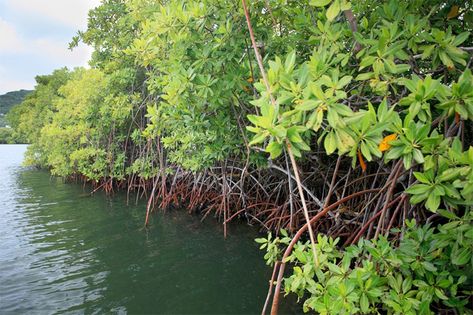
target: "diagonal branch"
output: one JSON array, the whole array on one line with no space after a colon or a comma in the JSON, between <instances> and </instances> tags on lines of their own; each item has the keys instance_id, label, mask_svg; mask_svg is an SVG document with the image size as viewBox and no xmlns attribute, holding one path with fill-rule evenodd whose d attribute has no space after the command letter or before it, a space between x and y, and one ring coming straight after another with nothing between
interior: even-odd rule
<instances>
[{"instance_id":1,"label":"diagonal branch","mask_svg":"<svg viewBox=\"0 0 473 315\"><path fill-rule=\"evenodd\" d=\"M352 10L350 9L343 11L343 12L348 22L353 33L355 33L358 31L357 22ZM355 45L354 50L355 54L361 50L362 49L362 45L358 42L357 42L355 38Z\"/></svg>"},{"instance_id":2,"label":"diagonal branch","mask_svg":"<svg viewBox=\"0 0 473 315\"><path fill-rule=\"evenodd\" d=\"M298 165L296 163L294 155L292 151L291 145L286 138L286 145L288 154L290 158L298 189L302 205L303 205L304 215L308 225L309 234L312 246L312 250L314 257L315 266L319 266L317 254L315 248L315 240L314 233L312 227L309 223L310 219L302 185L299 175ZM248 9L245 0L242 0L242 3L250 35L251 40L259 67L266 89L271 101L272 105L276 108L276 102L271 92L270 84L268 79L263 65L263 61L258 49L254 35L252 27Z\"/></svg>"}]
</instances>

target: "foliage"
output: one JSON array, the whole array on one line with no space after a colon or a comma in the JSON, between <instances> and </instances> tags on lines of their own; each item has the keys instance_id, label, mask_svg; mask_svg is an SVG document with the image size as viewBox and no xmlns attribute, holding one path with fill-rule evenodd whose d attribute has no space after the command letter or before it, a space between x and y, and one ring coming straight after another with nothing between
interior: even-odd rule
<instances>
[{"instance_id":1,"label":"foliage","mask_svg":"<svg viewBox=\"0 0 473 315\"><path fill-rule=\"evenodd\" d=\"M464 14L460 27L457 18L445 10L453 5L442 1L429 2L387 1L377 8L371 8L368 1L309 1L317 9L314 14L317 20L312 55L291 50L284 56L276 56L268 62L269 91L262 80L254 85L260 95L253 103L260 111L247 117L252 124L246 128L254 134L251 145L260 145L274 160L289 149L302 160L314 152L315 142L329 155L350 156L353 168L358 163L364 172L367 168L366 162L378 160L386 165L391 161L401 161L405 169L419 181L403 184L412 204L423 204L429 211L441 213L454 221L437 228L426 225L415 228L412 221L397 248L385 237L370 241L360 241L359 245L340 250L334 246L339 241L319 235L316 246L318 266L314 266L310 243L297 243L288 259L293 265L293 273L285 279L285 290L305 298L304 309L323 314L372 313L380 309L397 314L431 313L431 305L455 308L462 312L470 296L471 281L464 272L471 269L471 252L473 241L468 237L471 224L473 148L456 137L468 122L473 106L471 99L472 74L469 67L473 58L459 46L472 43L471 18ZM281 259L277 244L289 245L290 238L282 231L284 238L257 239L267 248L266 261L271 264ZM360 16L359 24L354 26L350 16ZM465 211L467 215L461 220L454 215ZM389 197L385 197L385 210L389 207ZM380 218L376 234L384 222ZM470 4L465 4L466 13L471 9ZM347 19L337 18L343 12Z\"/></svg>"},{"instance_id":2,"label":"foliage","mask_svg":"<svg viewBox=\"0 0 473 315\"><path fill-rule=\"evenodd\" d=\"M473 76L471 72L473 37L472 4L447 0L397 0L373 1L321 0L301 1L267 0L251 1L249 19L268 75L269 91L258 70L240 1L196 0L187 1L105 0L89 13L88 29L78 32L71 42L71 49L81 41L94 47L91 69L57 70L51 76L38 76L35 91L9 114L14 136L32 143L28 150L28 163L48 168L57 176L77 176L95 183L127 183L129 188L152 189L147 210L159 201L163 206L189 199L189 207L212 210L225 221L240 215L273 231L286 226L293 234L303 223L301 208L304 193L311 214L321 207L373 188L379 192L349 201L328 214L319 227L333 236L355 232L370 236L373 228L387 236L340 251L336 239L319 236L317 247L323 267L317 270L310 266L309 244L300 243L293 251L294 274L286 280L287 290L303 296L311 294L305 305L306 309L335 313L372 312L379 306L389 313L427 312L432 305L462 309L466 279L457 273L466 266L465 249L471 247L471 235L463 229L466 223L455 223L451 234L441 231L450 225L415 227L410 223L399 244L394 243L398 235L387 231L392 226L401 227L405 219L415 218L421 224L440 214L455 222L468 221L473 198L473 128ZM267 262L272 263L279 259L279 246L291 241L289 233L281 238L271 233L263 244L268 249ZM434 245L436 251L423 254L420 267L404 249L426 248ZM301 194L296 197L292 174L302 177ZM293 154L299 167L288 167ZM362 230L368 219L372 226Z\"/></svg>"},{"instance_id":3,"label":"foliage","mask_svg":"<svg viewBox=\"0 0 473 315\"><path fill-rule=\"evenodd\" d=\"M11 128L0 127L0 144L10 144L15 143L15 141L12 135L13 132Z\"/></svg>"},{"instance_id":4,"label":"foliage","mask_svg":"<svg viewBox=\"0 0 473 315\"><path fill-rule=\"evenodd\" d=\"M51 121L53 113L53 102L60 97L58 93L59 88L69 80L70 73L67 68L63 68L54 71L51 75L43 75L35 77L37 84L34 91L20 104L12 108L9 113L7 118L14 131L14 137L21 140L22 142L31 143L27 151L27 159L33 164L37 164L41 166L47 166L44 163L43 151L38 142L43 126Z\"/></svg>"},{"instance_id":5,"label":"foliage","mask_svg":"<svg viewBox=\"0 0 473 315\"><path fill-rule=\"evenodd\" d=\"M170 162L195 171L211 166L233 154L241 153L242 138L235 121L235 111L238 104L235 97L236 92L248 76L248 66L241 60L246 34L237 32L242 28L243 19L235 13L237 8L232 2L211 1L201 2L191 1L184 5L179 2L171 2L155 7L152 15L141 12L148 12L149 6L141 1L131 1L130 6L133 10L134 16L142 25L141 36L135 40L127 52L136 57L141 66L152 69L148 71L148 89L151 94L160 94L160 101L148 105L148 115L150 122L144 135L149 138L160 137L165 148Z\"/></svg>"},{"instance_id":6,"label":"foliage","mask_svg":"<svg viewBox=\"0 0 473 315\"><path fill-rule=\"evenodd\" d=\"M32 91L24 90L18 90L20 91L15 91L9 92L3 95L0 95L0 127L4 127L8 124L5 120L5 116L13 106L14 106L21 103L27 96Z\"/></svg>"},{"instance_id":7,"label":"foliage","mask_svg":"<svg viewBox=\"0 0 473 315\"><path fill-rule=\"evenodd\" d=\"M415 221L407 221L398 245L383 236L373 240L361 240L356 244L341 250L336 246L339 240L319 234L317 240L316 251L319 258L319 266L315 268L309 242L298 242L287 260L293 267L292 272L284 279L285 294L294 293L303 301L304 312L311 310L321 314L371 314L383 310L390 314L433 314L443 308L455 308L459 313L471 312L468 308L473 279L470 271L473 267L473 241L472 224L473 216L470 211L461 218L454 216L450 222L433 228L430 224L417 226ZM280 246L289 243L290 239L285 231L281 231L283 238L256 239L267 252L265 258L267 263L272 265L276 261L281 259ZM398 236L401 231L397 229Z\"/></svg>"},{"instance_id":8,"label":"foliage","mask_svg":"<svg viewBox=\"0 0 473 315\"><path fill-rule=\"evenodd\" d=\"M446 20L447 32L440 31L434 16L443 12L441 1L435 4L428 16L422 15L421 2L407 2L389 1L375 10L359 12L364 15L356 33L349 32L350 24L340 19L333 21L340 12L351 8L348 3L337 1L311 1L311 5L321 8L316 13L319 19L314 32L320 34L314 41L315 48L312 55L297 62L297 53L293 50L284 58L276 56L269 64L268 76L272 94L276 101L276 107L272 106L269 95L262 81L254 85L261 96L252 103L259 108L260 114L247 116L253 125L246 129L256 134L249 144L254 145L262 144L273 160L282 154L285 145L289 144L295 156L302 157L304 152L311 152L313 139L323 144L326 154L350 155L354 167L358 159L361 168L366 169L365 160L371 161L384 155L385 162L402 159L405 169L418 165L426 172L441 173L451 166L470 164L467 151L462 152L462 145L457 142L454 146L455 153L447 148L452 142L451 134L443 135L436 126L440 120L448 124L450 116L456 116L456 121L472 119L473 104L471 96L473 79L470 69L465 68L469 55L458 47L466 41L471 42L471 32L454 33L451 28L457 22ZM443 199L453 209L460 204L471 204L469 180L463 180L445 175L442 179L451 181L451 186L436 186L434 194L425 186L415 186L407 191L417 196L411 199L414 204L426 200L426 208L435 212ZM352 36L362 46L354 60L350 49ZM471 178L471 168L464 168L459 176L463 178ZM395 136L387 145L382 143L391 135ZM352 6L357 10L357 2L352 0ZM438 67L442 67L446 72L438 73ZM454 162L449 156L456 155Z\"/></svg>"}]
</instances>

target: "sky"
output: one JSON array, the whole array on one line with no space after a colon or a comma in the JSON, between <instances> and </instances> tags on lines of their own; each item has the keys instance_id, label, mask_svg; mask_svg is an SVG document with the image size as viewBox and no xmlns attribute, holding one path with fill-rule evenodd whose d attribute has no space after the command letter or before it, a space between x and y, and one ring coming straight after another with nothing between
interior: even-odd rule
<instances>
[{"instance_id":1,"label":"sky","mask_svg":"<svg viewBox=\"0 0 473 315\"><path fill-rule=\"evenodd\" d=\"M65 66L72 68L79 66L86 66L92 52L91 48L82 44L71 52L68 48L68 44L78 30L85 30L87 25L87 14L89 10L99 5L100 0L0 0L0 95L10 91L22 89L33 89L35 84L35 75L50 74L54 70Z\"/></svg>"}]
</instances>

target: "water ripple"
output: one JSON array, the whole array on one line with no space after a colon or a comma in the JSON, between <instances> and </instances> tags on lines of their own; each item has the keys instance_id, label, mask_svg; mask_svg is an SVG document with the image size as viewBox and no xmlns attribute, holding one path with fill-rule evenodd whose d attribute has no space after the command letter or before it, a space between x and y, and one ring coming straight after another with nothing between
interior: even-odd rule
<instances>
[{"instance_id":1,"label":"water ripple","mask_svg":"<svg viewBox=\"0 0 473 315\"><path fill-rule=\"evenodd\" d=\"M126 206L126 196L117 193L113 200L100 193L91 198L82 185L66 184L60 179L53 178L46 172L20 167L25 146L0 146L0 264L0 314L140 314L196 314L238 314L259 313L266 293L269 272L253 239L257 235L245 226L229 226L230 241L223 240L221 226L212 222L201 224L198 218L175 212L153 216L150 229L143 229L145 203Z\"/></svg>"}]
</instances>

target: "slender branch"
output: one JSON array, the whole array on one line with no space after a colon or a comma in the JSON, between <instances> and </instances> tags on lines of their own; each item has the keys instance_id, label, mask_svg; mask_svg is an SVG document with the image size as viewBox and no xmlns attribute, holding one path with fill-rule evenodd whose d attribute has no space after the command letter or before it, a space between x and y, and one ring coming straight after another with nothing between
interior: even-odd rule
<instances>
[{"instance_id":1,"label":"slender branch","mask_svg":"<svg viewBox=\"0 0 473 315\"><path fill-rule=\"evenodd\" d=\"M340 155L337 160L334 172L333 171L332 180L330 186L329 191L326 197L324 207L327 207L329 204L331 196L332 196L335 185L336 179L342 156Z\"/></svg>"},{"instance_id":2,"label":"slender branch","mask_svg":"<svg viewBox=\"0 0 473 315\"><path fill-rule=\"evenodd\" d=\"M258 65L266 88L270 98L272 104L275 106L276 104L274 97L272 95L268 78L267 77L265 70L264 71L263 61L256 42L253 29L251 25L251 22L248 9L245 0L242 0L242 3L247 23L251 41L253 46Z\"/></svg>"},{"instance_id":3,"label":"slender branch","mask_svg":"<svg viewBox=\"0 0 473 315\"><path fill-rule=\"evenodd\" d=\"M321 201L321 200L316 197L307 187L308 186L303 185L303 189L304 189L308 196L310 196L317 205L318 206L322 208L323 208L324 204ZM274 164L271 164L270 167L271 168L275 169L285 174L292 179L295 180L295 177L287 171L280 167ZM293 190L290 187L291 191Z\"/></svg>"},{"instance_id":4,"label":"slender branch","mask_svg":"<svg viewBox=\"0 0 473 315\"><path fill-rule=\"evenodd\" d=\"M346 18L350 25L350 27L353 33L355 33L358 31L356 19L351 9L343 11ZM355 40L355 44L354 51L355 53L359 52L362 48L362 46L359 42Z\"/></svg>"},{"instance_id":5,"label":"slender branch","mask_svg":"<svg viewBox=\"0 0 473 315\"><path fill-rule=\"evenodd\" d=\"M294 214L293 195L293 186L292 175L290 171L289 164L287 156L287 152L285 152L285 162L287 171L289 190L289 199L290 213L290 217L289 228L292 234L293 230L293 218Z\"/></svg>"},{"instance_id":6,"label":"slender branch","mask_svg":"<svg viewBox=\"0 0 473 315\"><path fill-rule=\"evenodd\" d=\"M367 190L359 191L352 194L336 202L325 208L310 220L310 222L301 227L295 235L286 249L281 260L282 262L279 268L279 272L275 289L271 311L271 315L277 315L278 311L279 299L279 293L281 289L282 279L284 275L285 264L286 266L285 260L290 254L293 248L298 241L302 235L311 225L315 223L326 214L330 211L336 208L340 205L354 198L362 195L377 192L381 189L369 189Z\"/></svg>"},{"instance_id":7,"label":"slender branch","mask_svg":"<svg viewBox=\"0 0 473 315\"><path fill-rule=\"evenodd\" d=\"M394 174L392 182L390 187L387 193L385 201L385 204L382 210L381 216L375 233L374 239L377 239L381 230L381 228L384 224L384 221L391 197L393 195L394 189L397 183L397 179L399 175L403 168L402 165L402 160L399 160L396 165L394 169Z\"/></svg>"},{"instance_id":8,"label":"slender branch","mask_svg":"<svg viewBox=\"0 0 473 315\"><path fill-rule=\"evenodd\" d=\"M266 310L269 303L270 299L273 289L274 282L277 270L278 270L280 263L279 261L275 263L273 270L272 276L270 281L269 282L269 287L267 297L262 311L262 315L266 314Z\"/></svg>"},{"instance_id":9,"label":"slender branch","mask_svg":"<svg viewBox=\"0 0 473 315\"><path fill-rule=\"evenodd\" d=\"M296 180L296 182L298 189L304 212L304 215L308 225L310 239L312 244L312 250L314 255L315 265L318 266L318 260L315 248L315 239L314 235L313 230L309 223L310 217L309 219L308 208L305 199L304 193L299 175L298 167L296 162L291 147L290 142L286 139L287 152L288 152L291 162ZM269 82L263 65L263 61L257 45L252 27L248 9L245 0L242 0L242 3L250 35L251 40L258 63L259 68L268 94L270 98L272 105L276 108L276 102L272 94Z\"/></svg>"},{"instance_id":10,"label":"slender branch","mask_svg":"<svg viewBox=\"0 0 473 315\"><path fill-rule=\"evenodd\" d=\"M299 172L298 167L293 154L291 150L291 145L288 140L286 144L288 148L288 152L293 169L294 174L296 178L296 182L301 200L303 206L304 214L306 221L308 225L309 236L311 241L311 246L314 257L315 267L319 267L319 262L315 246L315 238L314 233L312 227L310 223L310 218L308 212L307 204L306 203L301 181L299 176Z\"/></svg>"}]
</instances>

